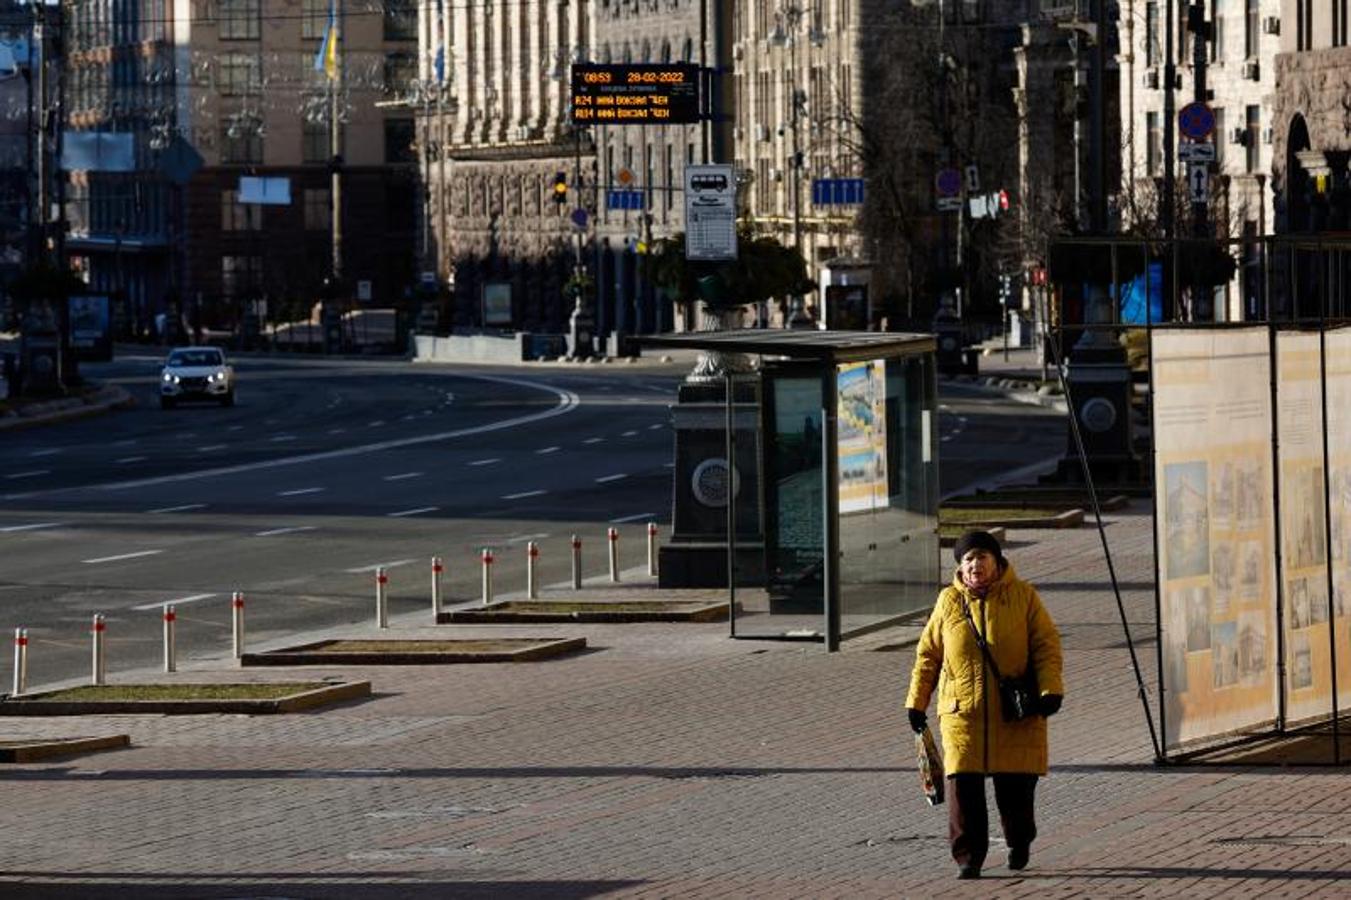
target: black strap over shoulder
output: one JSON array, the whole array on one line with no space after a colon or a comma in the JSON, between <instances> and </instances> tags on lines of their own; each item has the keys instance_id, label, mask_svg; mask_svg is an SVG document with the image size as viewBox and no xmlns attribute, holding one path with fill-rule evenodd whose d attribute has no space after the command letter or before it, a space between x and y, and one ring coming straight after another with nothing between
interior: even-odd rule
<instances>
[{"instance_id":1,"label":"black strap over shoulder","mask_svg":"<svg viewBox=\"0 0 1351 900\"><path fill-rule=\"evenodd\" d=\"M1001 680L1002 676L988 647L987 641L977 628L970 612L969 602L963 597L962 606L964 616L996 680Z\"/></svg>"}]
</instances>

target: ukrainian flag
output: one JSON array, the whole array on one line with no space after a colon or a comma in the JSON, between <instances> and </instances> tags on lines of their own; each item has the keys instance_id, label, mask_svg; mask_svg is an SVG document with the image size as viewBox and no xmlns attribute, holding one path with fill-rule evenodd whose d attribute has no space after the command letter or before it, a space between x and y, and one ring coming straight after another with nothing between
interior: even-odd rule
<instances>
[{"instance_id":1,"label":"ukrainian flag","mask_svg":"<svg viewBox=\"0 0 1351 900\"><path fill-rule=\"evenodd\" d=\"M314 60L314 71L325 73L329 81L336 81L338 75L337 60L337 22L334 2L330 2L329 20L327 30Z\"/></svg>"}]
</instances>

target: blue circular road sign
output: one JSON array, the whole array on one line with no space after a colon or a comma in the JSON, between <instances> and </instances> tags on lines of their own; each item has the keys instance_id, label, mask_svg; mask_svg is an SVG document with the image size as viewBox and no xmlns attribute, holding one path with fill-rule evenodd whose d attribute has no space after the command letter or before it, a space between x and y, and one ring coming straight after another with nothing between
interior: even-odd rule
<instances>
[{"instance_id":1,"label":"blue circular road sign","mask_svg":"<svg viewBox=\"0 0 1351 900\"><path fill-rule=\"evenodd\" d=\"M571 210L570 218L574 226L579 229L583 230L587 227L588 219L588 214L586 209L579 207Z\"/></svg>"},{"instance_id":2,"label":"blue circular road sign","mask_svg":"<svg viewBox=\"0 0 1351 900\"><path fill-rule=\"evenodd\" d=\"M948 197L956 196L960 193L962 182L961 172L955 168L944 168L938 172L935 178L935 186L939 196Z\"/></svg>"},{"instance_id":3,"label":"blue circular road sign","mask_svg":"<svg viewBox=\"0 0 1351 900\"><path fill-rule=\"evenodd\" d=\"M1214 112L1206 103L1195 101L1184 106L1178 113L1178 128L1183 135L1196 141L1203 141L1213 133L1215 126L1215 117Z\"/></svg>"}]
</instances>

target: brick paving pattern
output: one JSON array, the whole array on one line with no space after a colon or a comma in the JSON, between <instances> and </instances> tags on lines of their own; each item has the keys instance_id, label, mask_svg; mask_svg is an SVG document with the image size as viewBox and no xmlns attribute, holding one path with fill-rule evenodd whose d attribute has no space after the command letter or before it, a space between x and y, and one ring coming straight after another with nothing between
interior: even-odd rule
<instances>
[{"instance_id":1,"label":"brick paving pattern","mask_svg":"<svg viewBox=\"0 0 1351 900\"><path fill-rule=\"evenodd\" d=\"M1052 773L1039 790L1040 836L1027 872L1009 872L996 839L984 881L959 883L946 851L946 812L923 803L901 707L916 627L879 632L830 657L817 645L729 640L726 624L440 626L434 634L585 634L589 652L545 663L303 670L305 677L339 675L372 680L374 699L292 716L121 716L5 721L5 737L129 732L133 747L60 762L0 767L5 802L0 810L0 897L162 898L699 897L1137 897L1346 896L1351 859L1351 783L1338 770L1223 767L1156 768L1096 531L1012 531L1008 549L1021 574L1036 582L1064 634L1069 697L1051 726ZM1151 692L1155 662L1150 519L1141 502L1107 521L1127 610ZM234 670L224 659L190 662L176 678L286 678L291 671ZM396 621L390 636L431 635L433 627L412 617ZM656 588L637 584L607 593L657 598Z\"/></svg>"}]
</instances>

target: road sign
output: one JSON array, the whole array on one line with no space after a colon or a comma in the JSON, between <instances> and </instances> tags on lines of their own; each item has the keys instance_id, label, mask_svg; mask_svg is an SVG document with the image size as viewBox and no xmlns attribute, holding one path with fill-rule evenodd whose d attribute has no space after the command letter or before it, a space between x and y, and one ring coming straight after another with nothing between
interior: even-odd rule
<instances>
[{"instance_id":1,"label":"road sign","mask_svg":"<svg viewBox=\"0 0 1351 900\"><path fill-rule=\"evenodd\" d=\"M970 164L965 167L965 184L968 194L974 194L980 192L980 179L978 166L974 164Z\"/></svg>"},{"instance_id":2,"label":"road sign","mask_svg":"<svg viewBox=\"0 0 1351 900\"><path fill-rule=\"evenodd\" d=\"M606 194L608 210L643 210L646 204L644 192L640 190L609 190Z\"/></svg>"},{"instance_id":3,"label":"road sign","mask_svg":"<svg viewBox=\"0 0 1351 900\"><path fill-rule=\"evenodd\" d=\"M960 193L962 184L962 174L956 168L943 168L935 176L935 188L939 197L955 197Z\"/></svg>"},{"instance_id":4,"label":"road sign","mask_svg":"<svg viewBox=\"0 0 1351 900\"><path fill-rule=\"evenodd\" d=\"M685 169L686 258L690 260L733 260L737 258L737 241L735 225L736 205L736 191L734 169L732 165L688 165Z\"/></svg>"},{"instance_id":5,"label":"road sign","mask_svg":"<svg viewBox=\"0 0 1351 900\"><path fill-rule=\"evenodd\" d=\"M586 209L578 207L573 209L570 215L570 219L574 227L580 230L585 230L587 226L588 216Z\"/></svg>"},{"instance_id":6,"label":"road sign","mask_svg":"<svg viewBox=\"0 0 1351 900\"><path fill-rule=\"evenodd\" d=\"M1186 162L1214 162L1216 158L1216 148L1213 143L1184 141L1179 145L1178 150L1179 160Z\"/></svg>"},{"instance_id":7,"label":"road sign","mask_svg":"<svg viewBox=\"0 0 1351 900\"><path fill-rule=\"evenodd\" d=\"M1178 127L1182 135L1196 141L1203 141L1213 133L1215 126L1215 118L1214 111L1205 103L1198 101L1194 101L1184 106L1178 113Z\"/></svg>"},{"instance_id":8,"label":"road sign","mask_svg":"<svg viewBox=\"0 0 1351 900\"><path fill-rule=\"evenodd\" d=\"M818 206L841 205L861 205L864 201L864 178L819 178L812 181L812 203Z\"/></svg>"},{"instance_id":9,"label":"road sign","mask_svg":"<svg viewBox=\"0 0 1351 900\"><path fill-rule=\"evenodd\" d=\"M1209 193L1209 169L1208 164L1200 162L1193 162L1188 164L1188 174L1187 179L1189 196L1192 203L1197 204L1204 204L1208 201Z\"/></svg>"},{"instance_id":10,"label":"road sign","mask_svg":"<svg viewBox=\"0 0 1351 900\"><path fill-rule=\"evenodd\" d=\"M945 196L937 198L936 207L938 211L949 212L960 211L962 202L960 197Z\"/></svg>"},{"instance_id":11,"label":"road sign","mask_svg":"<svg viewBox=\"0 0 1351 900\"><path fill-rule=\"evenodd\" d=\"M626 187L632 183L634 179L634 176L631 170L627 168L621 168L617 174L617 179L620 184Z\"/></svg>"}]
</instances>

